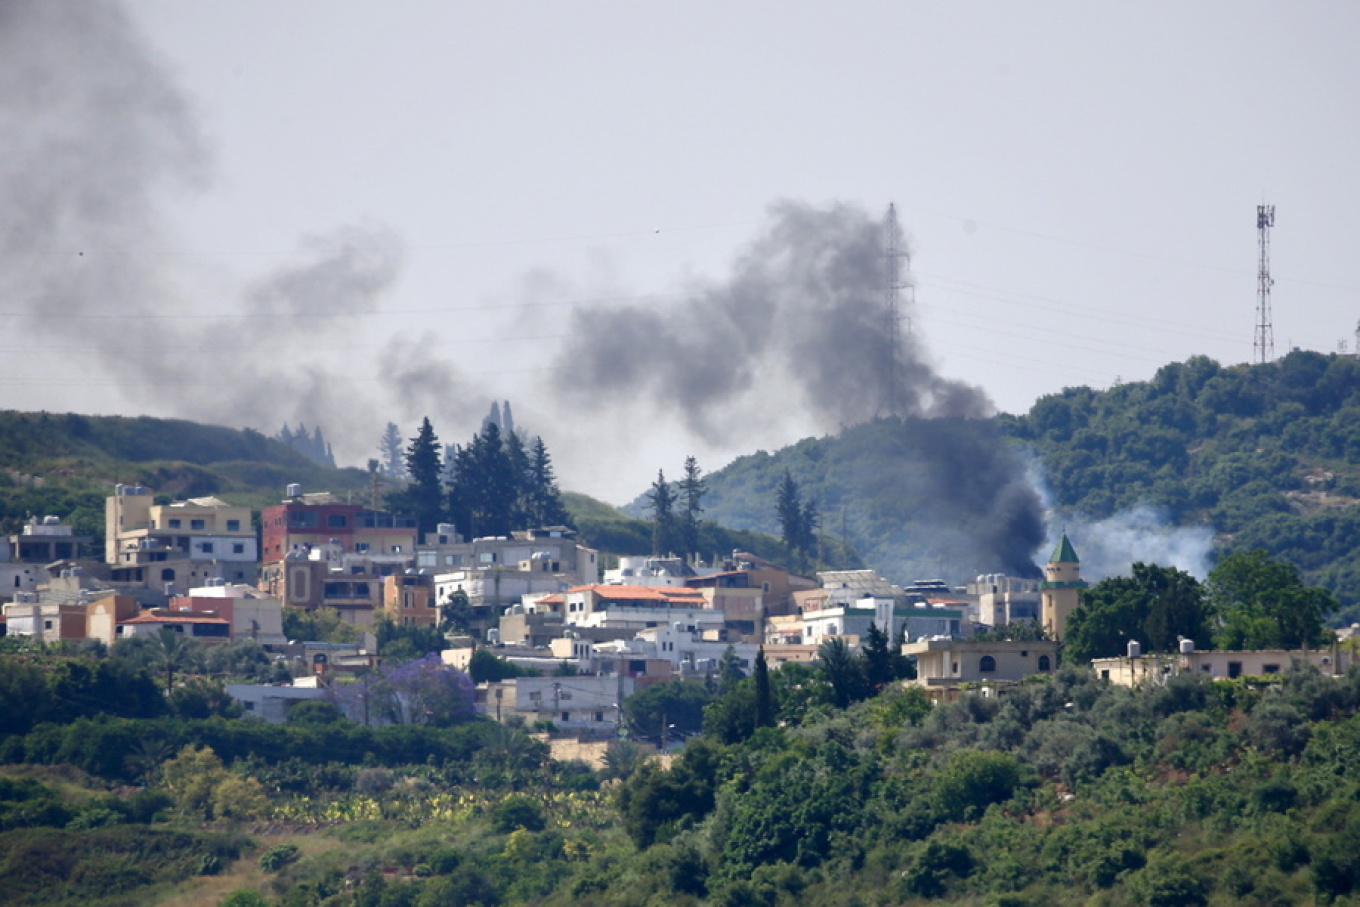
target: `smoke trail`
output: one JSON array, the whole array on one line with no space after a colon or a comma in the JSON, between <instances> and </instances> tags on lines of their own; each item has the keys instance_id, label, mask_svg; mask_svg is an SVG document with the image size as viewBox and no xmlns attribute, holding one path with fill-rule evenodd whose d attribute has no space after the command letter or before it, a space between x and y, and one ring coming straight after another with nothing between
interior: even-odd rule
<instances>
[{"instance_id":1,"label":"smoke trail","mask_svg":"<svg viewBox=\"0 0 1360 907\"><path fill-rule=\"evenodd\" d=\"M344 227L304 239L294 261L252 282L237 298L228 294L213 316L200 311L217 290L200 280L187 291L175 275L191 266L167 235L163 206L170 196L204 186L210 160L193 111L118 4L104 0L8 0L0 6L0 125L7 142L0 164L0 290L13 334L79 345L81 368L106 375L131 403L159 413L271 430L285 422L322 423L338 449L358 457L375 446L379 427L392 418L411 419L416 403L433 404L423 413L453 412L461 381L453 368L432 362L414 338L392 338L377 357L349 357L355 368L335 367L346 348L372 339L359 315L374 313L399 276L403 251L396 235L380 227ZM389 363L373 381L371 358Z\"/></svg>"},{"instance_id":2,"label":"smoke trail","mask_svg":"<svg viewBox=\"0 0 1360 907\"><path fill-rule=\"evenodd\" d=\"M725 436L736 418L744 425L794 423L803 431L829 431L882 415L892 375L892 327L885 293L887 268L880 223L860 209L843 203L820 209L792 201L772 205L768 226L736 262L726 283L694 288L684 304L666 312L639 306L585 306L574 312L570 334L554 364L555 383L569 399L635 407L642 397L650 410L675 413L690 431L712 443ZM986 416L992 410L981 390L937 375L915 336L899 336L899 416Z\"/></svg>"}]
</instances>

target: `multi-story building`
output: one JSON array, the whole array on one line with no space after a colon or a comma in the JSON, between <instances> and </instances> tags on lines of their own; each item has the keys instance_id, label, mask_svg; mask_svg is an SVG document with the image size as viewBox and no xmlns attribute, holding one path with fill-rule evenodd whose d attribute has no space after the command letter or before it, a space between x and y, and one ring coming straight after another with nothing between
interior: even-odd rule
<instances>
[{"instance_id":1,"label":"multi-story building","mask_svg":"<svg viewBox=\"0 0 1360 907\"><path fill-rule=\"evenodd\" d=\"M259 553L249 508L231 505L212 496L156 505L154 495L142 486L119 485L106 501L106 559L112 581L123 584L183 588L204 585L214 578L239 583L253 583L257 579Z\"/></svg>"},{"instance_id":2,"label":"multi-story building","mask_svg":"<svg viewBox=\"0 0 1360 907\"><path fill-rule=\"evenodd\" d=\"M282 606L280 600L252 586L215 582L202 587L191 589L185 595L172 597L169 604L171 611L188 611L211 614L227 620L231 639L251 639L263 646L281 646L287 643L282 624Z\"/></svg>"},{"instance_id":3,"label":"multi-story building","mask_svg":"<svg viewBox=\"0 0 1360 907\"><path fill-rule=\"evenodd\" d=\"M23 526L22 534L0 539L0 589L7 592L32 591L47 580L52 572L47 568L60 569L91 557L92 536L75 536L72 526L64 525L56 515L41 518L33 517Z\"/></svg>"},{"instance_id":4,"label":"multi-story building","mask_svg":"<svg viewBox=\"0 0 1360 907\"><path fill-rule=\"evenodd\" d=\"M301 494L297 486L290 486L288 499L263 511L261 518L262 553L261 560L268 582L277 577L277 566L286 559L328 545L346 554L355 554L390 560L405 567L411 564L416 555L417 525L413 516L372 509L340 499L329 493Z\"/></svg>"},{"instance_id":5,"label":"multi-story building","mask_svg":"<svg viewBox=\"0 0 1360 907\"><path fill-rule=\"evenodd\" d=\"M382 608L387 619L396 624L404 626L440 626L440 613L435 601L433 578L427 573L409 570L402 574L384 576L382 582Z\"/></svg>"}]
</instances>

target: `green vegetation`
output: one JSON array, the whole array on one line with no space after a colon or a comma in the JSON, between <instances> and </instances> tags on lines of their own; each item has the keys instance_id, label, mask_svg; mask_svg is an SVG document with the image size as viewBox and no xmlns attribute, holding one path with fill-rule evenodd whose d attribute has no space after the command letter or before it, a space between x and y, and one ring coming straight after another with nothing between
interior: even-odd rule
<instances>
[{"instance_id":1,"label":"green vegetation","mask_svg":"<svg viewBox=\"0 0 1360 907\"><path fill-rule=\"evenodd\" d=\"M1330 590L1346 609L1336 619L1349 624L1360 612L1360 396L1360 361L1348 356L1295 351L1274 363L1225 367L1203 356L1162 367L1151 381L1120 385L1103 392L1074 387L1040 399L1027 415L1000 418L1009 434L1036 448L1057 501L1063 507L1097 519L1142 503L1159 507L1175 523L1212 525L1221 555L1259 550L1298 569L1303 582Z\"/></svg>"},{"instance_id":2,"label":"green vegetation","mask_svg":"<svg viewBox=\"0 0 1360 907\"><path fill-rule=\"evenodd\" d=\"M0 661L0 687L41 701L43 711L6 723L0 741L0 883L7 902L41 904L229 903L278 905L489 904L890 905L932 899L947 904L1346 904L1360 889L1360 670L1336 679L1309 669L1227 682L1182 675L1142 690L1114 688L1071 666L1011 688L999 699L971 693L933 707L923 691L892 682L904 668L878 638L855 653L829 644L815 663L744 674L730 658L709 684L662 684L629 697L624 710L644 738L666 732L688 740L666 765L631 740L612 744L601 771L547 759L547 746L515 728L448 714L427 723L358 727L317 702L281 727L229 717L184 718L164 699L133 716L119 697L91 696L92 684L156 691L157 666L139 666L118 654L72 656L38 650L13 651ZM1251 557L1247 577L1274 572ZM1148 567L1148 583L1169 578Z\"/></svg>"}]
</instances>

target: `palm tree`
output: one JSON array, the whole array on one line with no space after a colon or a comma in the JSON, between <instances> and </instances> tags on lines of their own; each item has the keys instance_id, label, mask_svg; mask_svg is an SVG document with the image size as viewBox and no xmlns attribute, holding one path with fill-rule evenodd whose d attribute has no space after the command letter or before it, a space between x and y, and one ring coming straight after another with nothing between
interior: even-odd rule
<instances>
[{"instance_id":1,"label":"palm tree","mask_svg":"<svg viewBox=\"0 0 1360 907\"><path fill-rule=\"evenodd\" d=\"M165 626L155 638L156 646L154 653L158 666L165 672L167 697L172 691L175 672L192 660L194 649L192 642L174 629Z\"/></svg>"}]
</instances>

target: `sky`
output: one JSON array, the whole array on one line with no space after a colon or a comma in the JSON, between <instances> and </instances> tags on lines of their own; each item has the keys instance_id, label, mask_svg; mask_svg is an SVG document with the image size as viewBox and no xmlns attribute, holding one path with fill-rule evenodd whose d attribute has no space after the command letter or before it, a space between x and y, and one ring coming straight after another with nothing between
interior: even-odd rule
<instances>
[{"instance_id":1,"label":"sky","mask_svg":"<svg viewBox=\"0 0 1360 907\"><path fill-rule=\"evenodd\" d=\"M320 424L342 464L363 466L391 421L409 438L427 415L443 443L466 443L495 399L511 401L517 426L546 440L563 487L623 504L694 454L705 469L882 413L891 331L882 226L890 203L902 230L898 324L912 414L1023 412L1045 393L1149 378L1162 365L1203 353L1227 365L1254 360L1260 204L1276 206L1270 246L1273 351L1356 349L1360 302L1353 250L1360 245L1360 6L1349 2L888 2L484 3L435 0L185 3L180 0L0 0L0 126L12 146L0 164L0 301L6 409L180 417L263 430Z\"/></svg>"}]
</instances>

